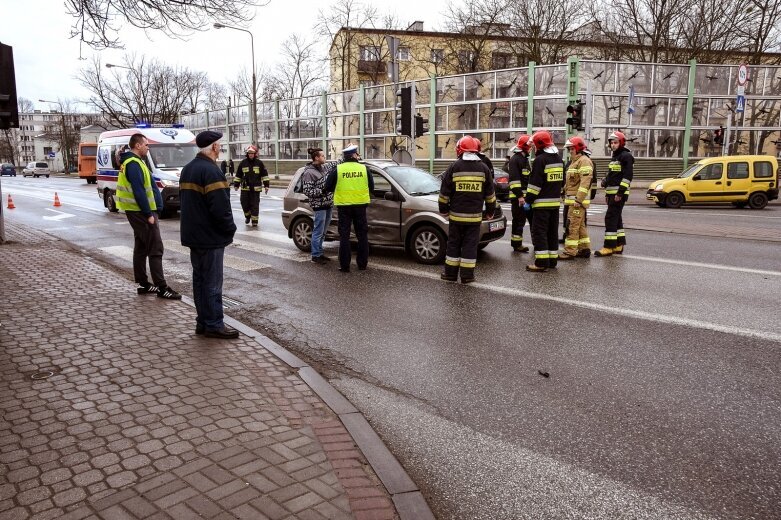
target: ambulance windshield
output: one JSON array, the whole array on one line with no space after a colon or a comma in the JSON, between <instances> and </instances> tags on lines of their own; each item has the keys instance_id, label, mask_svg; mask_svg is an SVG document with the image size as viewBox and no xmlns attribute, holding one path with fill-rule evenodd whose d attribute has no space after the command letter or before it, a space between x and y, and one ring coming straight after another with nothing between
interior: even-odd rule
<instances>
[{"instance_id":1,"label":"ambulance windshield","mask_svg":"<svg viewBox=\"0 0 781 520\"><path fill-rule=\"evenodd\" d=\"M191 143L180 143L178 144L150 144L149 148L149 152L156 168L182 168L194 158L198 151L196 145Z\"/></svg>"}]
</instances>

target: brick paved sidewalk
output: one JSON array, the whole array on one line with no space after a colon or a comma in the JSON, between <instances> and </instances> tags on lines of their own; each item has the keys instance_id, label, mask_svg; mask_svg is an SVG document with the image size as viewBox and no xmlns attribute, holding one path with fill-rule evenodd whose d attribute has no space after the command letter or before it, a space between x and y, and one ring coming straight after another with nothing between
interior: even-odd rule
<instances>
[{"instance_id":1,"label":"brick paved sidewalk","mask_svg":"<svg viewBox=\"0 0 781 520\"><path fill-rule=\"evenodd\" d=\"M49 236L12 226L7 229L10 244L0 245L0 470L0 519L38 519L229 519L391 519L399 517L388 493L337 416L296 373L247 335L231 342L194 335L194 310L185 303L136 295L133 282Z\"/></svg>"}]
</instances>

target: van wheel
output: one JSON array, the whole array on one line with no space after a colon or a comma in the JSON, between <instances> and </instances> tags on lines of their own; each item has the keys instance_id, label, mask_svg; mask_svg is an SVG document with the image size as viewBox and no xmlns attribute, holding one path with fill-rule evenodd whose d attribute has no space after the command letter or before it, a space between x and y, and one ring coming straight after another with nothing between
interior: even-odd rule
<instances>
[{"instance_id":1,"label":"van wheel","mask_svg":"<svg viewBox=\"0 0 781 520\"><path fill-rule=\"evenodd\" d=\"M655 202L655 204L659 207L665 207L665 204L661 202L657 202L659 201Z\"/></svg>"},{"instance_id":2,"label":"van wheel","mask_svg":"<svg viewBox=\"0 0 781 520\"><path fill-rule=\"evenodd\" d=\"M414 230L408 242L408 250L410 254L417 262L430 265L442 263L445 257L447 240L445 235L439 228L432 226L422 226Z\"/></svg>"},{"instance_id":3,"label":"van wheel","mask_svg":"<svg viewBox=\"0 0 781 520\"><path fill-rule=\"evenodd\" d=\"M684 196L679 192L671 192L666 199L666 206L673 209L680 208L685 201Z\"/></svg>"},{"instance_id":4,"label":"van wheel","mask_svg":"<svg viewBox=\"0 0 781 520\"><path fill-rule=\"evenodd\" d=\"M294 221L291 231L294 243L299 250L306 252L311 252L311 246L313 226L313 220L307 217L300 217Z\"/></svg>"},{"instance_id":5,"label":"van wheel","mask_svg":"<svg viewBox=\"0 0 781 520\"><path fill-rule=\"evenodd\" d=\"M115 199L113 194L107 189L104 193L104 204L106 208L108 208L109 212L115 213L119 211L116 205Z\"/></svg>"},{"instance_id":6,"label":"van wheel","mask_svg":"<svg viewBox=\"0 0 781 520\"><path fill-rule=\"evenodd\" d=\"M762 209L768 204L768 199L767 195L763 192L754 192L749 198L748 203L752 209Z\"/></svg>"}]
</instances>

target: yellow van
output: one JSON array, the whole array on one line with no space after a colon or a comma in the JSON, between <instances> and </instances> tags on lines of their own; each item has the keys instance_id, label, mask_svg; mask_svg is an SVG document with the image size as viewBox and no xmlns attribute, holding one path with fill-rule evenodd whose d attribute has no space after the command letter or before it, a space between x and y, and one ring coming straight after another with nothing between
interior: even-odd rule
<instances>
[{"instance_id":1,"label":"yellow van","mask_svg":"<svg viewBox=\"0 0 781 520\"><path fill-rule=\"evenodd\" d=\"M685 203L699 203L728 202L741 209L748 204L753 209L763 209L769 201L777 199L779 194L779 179L778 162L775 157L767 155L741 155L739 156L726 156L703 159L690 167L675 178L667 178L651 183L647 192L646 198L653 201L660 207L678 208Z\"/></svg>"}]
</instances>

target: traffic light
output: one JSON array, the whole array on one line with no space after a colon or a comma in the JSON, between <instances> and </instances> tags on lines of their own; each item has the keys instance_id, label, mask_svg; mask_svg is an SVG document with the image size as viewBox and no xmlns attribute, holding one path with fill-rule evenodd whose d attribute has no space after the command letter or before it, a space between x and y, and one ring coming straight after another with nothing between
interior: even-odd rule
<instances>
[{"instance_id":1,"label":"traffic light","mask_svg":"<svg viewBox=\"0 0 781 520\"><path fill-rule=\"evenodd\" d=\"M721 126L717 129L713 129L713 139L714 143L718 145L722 145L723 144L724 134L724 130Z\"/></svg>"},{"instance_id":2,"label":"traffic light","mask_svg":"<svg viewBox=\"0 0 781 520\"><path fill-rule=\"evenodd\" d=\"M411 100L412 92L412 87L401 87L396 92L396 134L399 135L412 136L412 104Z\"/></svg>"},{"instance_id":3,"label":"traffic light","mask_svg":"<svg viewBox=\"0 0 781 520\"><path fill-rule=\"evenodd\" d=\"M0 129L19 128L19 119L14 70L14 64L12 47L0 43Z\"/></svg>"},{"instance_id":4,"label":"traffic light","mask_svg":"<svg viewBox=\"0 0 781 520\"><path fill-rule=\"evenodd\" d=\"M585 102L577 102L576 104L567 106L567 112L571 115L566 119L566 123L573 129L579 131L585 130L585 126L583 117L585 110Z\"/></svg>"},{"instance_id":5,"label":"traffic light","mask_svg":"<svg viewBox=\"0 0 781 520\"><path fill-rule=\"evenodd\" d=\"M429 132L428 119L423 118L421 114L417 114L415 117L415 133L414 137L417 138Z\"/></svg>"}]
</instances>

